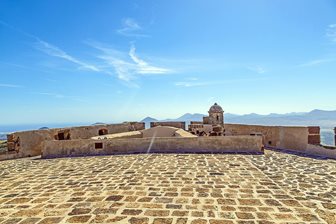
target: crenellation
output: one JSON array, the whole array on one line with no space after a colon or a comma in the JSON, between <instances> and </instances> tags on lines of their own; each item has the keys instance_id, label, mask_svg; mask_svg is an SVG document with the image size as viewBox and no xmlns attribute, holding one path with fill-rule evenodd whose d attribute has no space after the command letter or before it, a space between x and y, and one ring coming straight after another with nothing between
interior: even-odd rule
<instances>
[{"instance_id":1,"label":"crenellation","mask_svg":"<svg viewBox=\"0 0 336 224\"><path fill-rule=\"evenodd\" d=\"M321 144L320 129L320 127L318 126L309 126L308 129L309 134L308 137L308 144L319 145Z\"/></svg>"}]
</instances>

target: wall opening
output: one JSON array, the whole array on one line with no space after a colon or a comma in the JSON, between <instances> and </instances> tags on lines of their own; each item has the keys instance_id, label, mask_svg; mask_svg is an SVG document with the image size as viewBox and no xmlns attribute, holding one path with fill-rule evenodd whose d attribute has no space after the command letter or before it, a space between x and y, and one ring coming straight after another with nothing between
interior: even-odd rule
<instances>
[{"instance_id":1,"label":"wall opening","mask_svg":"<svg viewBox=\"0 0 336 224\"><path fill-rule=\"evenodd\" d=\"M99 135L107 135L108 134L108 130L106 129L100 129L98 132Z\"/></svg>"},{"instance_id":2,"label":"wall opening","mask_svg":"<svg viewBox=\"0 0 336 224\"><path fill-rule=\"evenodd\" d=\"M16 141L16 146L19 147L20 147L20 138L18 137Z\"/></svg>"},{"instance_id":3,"label":"wall opening","mask_svg":"<svg viewBox=\"0 0 336 224\"><path fill-rule=\"evenodd\" d=\"M216 119L217 117L217 121L219 121L219 116L217 115Z\"/></svg>"},{"instance_id":4,"label":"wall opening","mask_svg":"<svg viewBox=\"0 0 336 224\"><path fill-rule=\"evenodd\" d=\"M268 144L271 145L272 145L272 141L268 141Z\"/></svg>"},{"instance_id":5,"label":"wall opening","mask_svg":"<svg viewBox=\"0 0 336 224\"><path fill-rule=\"evenodd\" d=\"M64 130L66 131L62 131L58 132L55 136L55 140L70 140L70 130Z\"/></svg>"},{"instance_id":6,"label":"wall opening","mask_svg":"<svg viewBox=\"0 0 336 224\"><path fill-rule=\"evenodd\" d=\"M98 142L96 143L95 144L95 149L102 149L103 147L103 143L102 142Z\"/></svg>"},{"instance_id":7,"label":"wall opening","mask_svg":"<svg viewBox=\"0 0 336 224\"><path fill-rule=\"evenodd\" d=\"M64 140L65 136L64 138L64 133L62 132L63 133L58 133L58 140Z\"/></svg>"}]
</instances>

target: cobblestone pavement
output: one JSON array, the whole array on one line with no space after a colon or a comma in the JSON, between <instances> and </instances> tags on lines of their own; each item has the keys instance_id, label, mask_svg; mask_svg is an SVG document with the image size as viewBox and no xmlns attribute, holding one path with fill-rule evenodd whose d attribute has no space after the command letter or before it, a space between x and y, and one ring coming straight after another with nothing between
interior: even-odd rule
<instances>
[{"instance_id":1,"label":"cobblestone pavement","mask_svg":"<svg viewBox=\"0 0 336 224\"><path fill-rule=\"evenodd\" d=\"M188 224L255 223L336 223L336 161L315 159L270 151L266 150L265 155L173 154L123 155L113 156L40 160L25 159L0 162L0 223L41 224L64 223L123 223L140 224L145 223L164 224L169 223Z\"/></svg>"}]
</instances>

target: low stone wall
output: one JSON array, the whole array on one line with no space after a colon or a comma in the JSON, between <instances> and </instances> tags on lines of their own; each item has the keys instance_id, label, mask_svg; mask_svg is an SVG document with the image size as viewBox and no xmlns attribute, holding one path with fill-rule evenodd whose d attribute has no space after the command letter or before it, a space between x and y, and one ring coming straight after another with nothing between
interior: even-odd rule
<instances>
[{"instance_id":1,"label":"low stone wall","mask_svg":"<svg viewBox=\"0 0 336 224\"><path fill-rule=\"evenodd\" d=\"M299 150L304 150L307 148L308 144L308 136L309 136L307 127L279 127L279 141L276 147L285 148Z\"/></svg>"},{"instance_id":2,"label":"low stone wall","mask_svg":"<svg viewBox=\"0 0 336 224\"><path fill-rule=\"evenodd\" d=\"M58 128L41 130L37 130L17 132L11 134L7 136L8 144L8 152L0 153L0 160L4 160L8 159L28 157L41 155L42 150L44 141L56 140L61 141L68 141L74 139L86 139L102 134L111 134L131 131L142 130L145 128L145 124L141 122L125 122L120 124L110 124L98 125L86 126L63 128Z\"/></svg>"},{"instance_id":3,"label":"low stone wall","mask_svg":"<svg viewBox=\"0 0 336 224\"><path fill-rule=\"evenodd\" d=\"M308 135L309 137L308 127L272 126L253 125L233 124L225 124L224 126L225 130L225 134L230 136L231 135L235 136L244 135L263 135L263 144L267 147L283 148L301 150L306 150L308 143Z\"/></svg>"},{"instance_id":4,"label":"low stone wall","mask_svg":"<svg viewBox=\"0 0 336 224\"><path fill-rule=\"evenodd\" d=\"M329 158L336 159L336 147L329 147L314 145L309 144L306 150L305 149L305 153L312 155L322 156L325 157Z\"/></svg>"},{"instance_id":5,"label":"low stone wall","mask_svg":"<svg viewBox=\"0 0 336 224\"><path fill-rule=\"evenodd\" d=\"M182 137L178 138L174 137L170 138L157 138L117 139L95 140L90 139L84 140L54 141L45 141L42 154L42 158L68 157L75 156L109 155L117 154L140 153L263 153L262 140L260 136L220 136L216 137L206 137L186 138Z\"/></svg>"},{"instance_id":6,"label":"low stone wall","mask_svg":"<svg viewBox=\"0 0 336 224\"><path fill-rule=\"evenodd\" d=\"M171 121L172 122L150 122L150 126L151 128L159 126L166 126L178 128L185 130L186 128L186 123L184 122L177 122L179 121L175 122Z\"/></svg>"},{"instance_id":7,"label":"low stone wall","mask_svg":"<svg viewBox=\"0 0 336 224\"><path fill-rule=\"evenodd\" d=\"M140 131L128 131L130 132L125 132L113 134L104 135L100 136L91 137L91 139L97 140L106 139L117 139L124 138L122 139L137 138L142 138L143 136L142 132Z\"/></svg>"},{"instance_id":8,"label":"low stone wall","mask_svg":"<svg viewBox=\"0 0 336 224\"><path fill-rule=\"evenodd\" d=\"M302 150L295 149L291 148L283 148L267 147L267 149L275 150L278 151L283 152L298 153L299 155L310 156L321 157L331 159L336 159L336 147L319 145L309 144L308 144L306 148Z\"/></svg>"}]
</instances>

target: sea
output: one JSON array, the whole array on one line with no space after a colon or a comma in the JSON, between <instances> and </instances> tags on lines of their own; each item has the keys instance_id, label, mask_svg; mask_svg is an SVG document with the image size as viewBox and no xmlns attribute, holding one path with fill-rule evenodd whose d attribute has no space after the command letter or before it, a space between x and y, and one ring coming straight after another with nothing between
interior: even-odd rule
<instances>
[{"instance_id":1,"label":"sea","mask_svg":"<svg viewBox=\"0 0 336 224\"><path fill-rule=\"evenodd\" d=\"M326 129L321 129L320 133L321 137L321 142L323 145L334 146L335 146L334 133L335 132L331 129L332 130Z\"/></svg>"}]
</instances>

